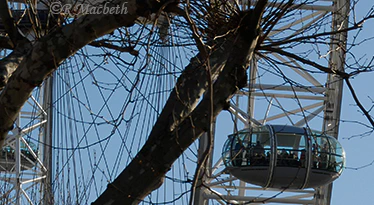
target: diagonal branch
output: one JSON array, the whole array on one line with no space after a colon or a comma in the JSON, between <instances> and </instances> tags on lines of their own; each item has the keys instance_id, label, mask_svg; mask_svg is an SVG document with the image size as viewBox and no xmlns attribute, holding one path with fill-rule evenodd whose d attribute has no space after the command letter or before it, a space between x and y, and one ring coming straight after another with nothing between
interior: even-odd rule
<instances>
[{"instance_id":1,"label":"diagonal branch","mask_svg":"<svg viewBox=\"0 0 374 205\"><path fill-rule=\"evenodd\" d=\"M294 2L294 0L287 0L289 1L285 4L280 4L282 5L276 8L280 10L279 11L275 11L273 16L272 14L272 19L269 19L263 27L264 33L260 38L258 42L258 45L262 45L263 42L268 36L273 29L285 14L291 7Z\"/></svg>"},{"instance_id":2,"label":"diagonal branch","mask_svg":"<svg viewBox=\"0 0 374 205\"><path fill-rule=\"evenodd\" d=\"M94 41L90 43L89 44L89 45L95 47L99 47L97 48L103 47L115 50L122 52L127 52L134 56L138 56L139 52L132 47L133 46L123 47L119 46L109 43L108 43L104 41Z\"/></svg>"},{"instance_id":3,"label":"diagonal branch","mask_svg":"<svg viewBox=\"0 0 374 205\"><path fill-rule=\"evenodd\" d=\"M128 14L114 15L87 15L61 28L57 28L54 32L50 33L33 44L30 50L16 70L12 75L0 95L0 147L2 146L6 136L12 128L14 121L17 117L20 110L29 97L33 89L40 84L67 58L72 55L84 46L96 39L104 35L112 32L117 28L124 26L129 27L134 25L136 19L140 16L146 16L151 11L157 11L163 5L164 1L157 1L155 0L141 1L132 0L127 2L128 10ZM112 4L120 5L123 1L117 0Z\"/></svg>"},{"instance_id":4,"label":"diagonal branch","mask_svg":"<svg viewBox=\"0 0 374 205\"><path fill-rule=\"evenodd\" d=\"M186 149L199 137L209 129L208 122L210 117L208 113L209 106L213 101L213 119L217 116L220 111L229 107L227 102L234 93L239 89L245 86L247 81L246 70L257 42L259 23L264 9L267 2L266 0L260 0L255 9L245 14L242 21L234 43L235 47L230 54L223 70L215 82L213 87L214 99L210 99L210 93L208 92L196 108L190 111L182 121L174 124L175 129L170 129L170 126L154 127L146 143L130 164L126 168L107 188L104 192L93 204L105 204L109 205L118 204L134 204L138 203L152 191L160 186L163 178L174 162L182 153ZM163 112L173 113L174 109L167 110L167 112L164 107ZM157 135L152 135L156 129L161 129ZM177 86L173 92L179 88ZM181 75L187 75L185 72ZM180 112L175 113L180 115Z\"/></svg>"},{"instance_id":5,"label":"diagonal branch","mask_svg":"<svg viewBox=\"0 0 374 205\"><path fill-rule=\"evenodd\" d=\"M261 47L263 48L270 47L277 47L282 45L289 44L295 42L301 42L305 40L316 39L320 37L329 36L341 33L346 33L346 32L362 28L365 21L369 19L374 18L374 15L365 18L359 22L354 24L353 26L343 29L335 30L337 31L324 32L311 35L303 36L275 42L272 42L266 45L262 45Z\"/></svg>"},{"instance_id":6,"label":"diagonal branch","mask_svg":"<svg viewBox=\"0 0 374 205\"><path fill-rule=\"evenodd\" d=\"M374 121L372 117L369 113L364 107L361 103L357 96L353 87L350 82L349 78L346 78L344 79L348 87L355 102L360 109L363 113L370 123L372 127L373 129L374 127Z\"/></svg>"},{"instance_id":7,"label":"diagonal branch","mask_svg":"<svg viewBox=\"0 0 374 205\"><path fill-rule=\"evenodd\" d=\"M196 43L198 49L203 57L203 58L207 58L208 56L208 51L206 46L203 41L201 36L199 36L198 31L198 29L196 25L192 20L189 14L190 7L190 3L191 2L187 1L187 5L184 11L180 10L179 14L185 18L189 25L192 32L192 36Z\"/></svg>"},{"instance_id":8,"label":"diagonal branch","mask_svg":"<svg viewBox=\"0 0 374 205\"><path fill-rule=\"evenodd\" d=\"M298 61L304 64L312 66L323 72L331 74L336 74L340 76L342 79L351 77L349 76L351 75L343 71L335 70L329 68L321 65L317 63L301 57L297 55L286 51L280 48L270 47L261 47L260 45L259 49L268 51L280 54L281 55L289 57Z\"/></svg>"}]
</instances>

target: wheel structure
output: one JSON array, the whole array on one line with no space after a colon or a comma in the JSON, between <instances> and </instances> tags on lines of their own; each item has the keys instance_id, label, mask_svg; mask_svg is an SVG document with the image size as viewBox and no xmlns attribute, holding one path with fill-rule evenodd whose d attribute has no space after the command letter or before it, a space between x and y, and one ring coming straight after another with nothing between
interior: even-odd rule
<instances>
[{"instance_id":1,"label":"wheel structure","mask_svg":"<svg viewBox=\"0 0 374 205\"><path fill-rule=\"evenodd\" d=\"M170 24L171 18L166 16L160 16L158 21L140 18L132 28L119 28L107 40L119 47L137 47L131 54L94 46L79 51L67 60L55 71L53 76L33 92L33 96L23 108L14 130L10 132L4 149L14 153L20 153L20 163L16 166L13 161L0 175L5 183L1 183L4 204L89 204L95 200L136 155L145 141L175 84L177 78L194 55L193 40L186 38L190 33L185 24ZM169 202L187 204L189 199L188 192L193 171L185 169L193 169L197 154L195 148L191 148L177 161L165 178L164 184L145 199L142 204ZM32 144L30 152L34 160L26 160L29 164L23 164L25 142ZM19 142L21 149L16 149L16 138ZM182 22L179 17L175 17L177 22ZM122 39L133 35L133 39ZM133 44L125 45L130 40ZM3 164L0 160L0 169Z\"/></svg>"},{"instance_id":2,"label":"wheel structure","mask_svg":"<svg viewBox=\"0 0 374 205\"><path fill-rule=\"evenodd\" d=\"M286 186L281 189L267 188L251 185L239 180L230 174L227 169L223 166L219 148L223 146L221 139L226 137L222 133L234 133L241 129L248 127L275 123L300 127L305 126L315 130L321 130L324 134L338 138L339 124L342 94L342 80L333 74L327 74L319 71L309 65L305 64L299 59L273 52L261 53L260 50L252 61L248 73L249 79L248 86L236 94L231 101L230 114L222 114L218 117L215 130L215 148L210 157L211 161L207 163L206 175L202 176L201 185L196 194L194 203L199 205L218 204L303 204L326 205L330 204L332 188L332 183L313 189L291 189ZM346 32L338 32L348 27L348 17L350 5L349 0L327 0L323 1L305 1L298 5L296 1L292 14L293 18L288 18L284 21L280 20L268 37L267 41L272 42L282 39L302 38L317 32L332 32L325 39L325 47L319 47L310 42L305 44L297 44L281 47L286 51L304 57L334 70L344 71L344 65L345 57L344 50L347 38ZM238 1L238 5L248 8L255 4L255 1ZM203 150L207 143L207 138L202 137L200 141L200 146ZM233 127L230 132L223 128L228 126L226 121L232 121ZM285 2L277 1L279 4L269 4L270 7L278 6Z\"/></svg>"},{"instance_id":3,"label":"wheel structure","mask_svg":"<svg viewBox=\"0 0 374 205\"><path fill-rule=\"evenodd\" d=\"M145 141L179 75L194 55L196 50L190 29L184 20L177 16L164 22L168 27L156 26L156 22L140 22L131 28L120 28L106 40L118 46L131 47L130 39L122 40L128 36L135 36L137 53L144 60L138 60L134 56L104 48L87 47L65 61L54 74L53 83L47 82L33 92L33 96L21 111L19 120L7 139L10 150L20 147L17 156L19 164L1 173L3 192L7 194L5 204L88 204L97 198L107 186L135 156ZM299 85L287 85L277 72L272 71L264 56L257 55L251 66L249 87L239 92L233 100L230 108L237 126L243 127L253 124L277 121L284 124L288 123L297 126L309 126L325 132L331 136L337 137L340 107L341 83L331 74L326 82L326 75L317 73L315 77L302 69L308 69L285 57L268 53L264 55L283 62L282 69L297 73L287 76ZM239 204L253 201L260 202L294 202L302 204L328 204L330 187L322 187L317 190L266 190L243 183L230 176L218 162L207 171L212 173L203 179L204 186L198 186L194 199L197 204ZM142 204L187 204L190 200L189 193L198 155L203 153L204 143L195 143L177 160L165 177L163 185L143 200ZM276 39L286 31L288 35L294 34L299 35L312 24L319 23L329 28L334 17L333 30L346 26L345 16L349 6L347 1L315 1L295 8L295 13L299 13L299 19L293 19L292 23L283 21L279 24L270 37ZM343 69L344 57L336 44L331 44L327 65L333 68ZM345 44L345 33L334 34L334 38ZM254 5L254 1L238 2L243 7ZM288 192L286 197L270 197L281 192ZM32 157L21 147L27 147ZM271 191L269 197L260 194ZM293 105L286 104L287 100L293 102ZM32 142L36 146L26 146ZM208 140L202 136L201 141ZM216 132L216 138L221 134ZM164 38L165 34L170 38Z\"/></svg>"},{"instance_id":4,"label":"wheel structure","mask_svg":"<svg viewBox=\"0 0 374 205\"><path fill-rule=\"evenodd\" d=\"M50 143L51 137L50 133L51 129L50 124L51 121L49 105L51 97L51 79L44 82L43 85L33 91L32 95L22 109L14 125L14 127L9 133L5 141L2 151L0 162L1 193L3 193L1 200L1 204L13 204L17 205L24 204L36 204L40 203L47 204L51 204L51 189L50 184L51 178L50 147L46 146Z\"/></svg>"}]
</instances>

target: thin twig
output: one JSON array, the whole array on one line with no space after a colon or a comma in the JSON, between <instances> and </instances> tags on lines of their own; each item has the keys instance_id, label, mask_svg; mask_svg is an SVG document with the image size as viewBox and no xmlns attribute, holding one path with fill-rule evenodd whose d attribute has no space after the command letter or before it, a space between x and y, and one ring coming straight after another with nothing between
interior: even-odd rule
<instances>
[{"instance_id":1,"label":"thin twig","mask_svg":"<svg viewBox=\"0 0 374 205\"><path fill-rule=\"evenodd\" d=\"M349 78L346 78L344 79L348 87L355 102L360 109L366 117L374 129L374 121L370 114L368 112L361 103L356 94L354 89L351 84Z\"/></svg>"},{"instance_id":2,"label":"thin twig","mask_svg":"<svg viewBox=\"0 0 374 205\"><path fill-rule=\"evenodd\" d=\"M127 52L134 56L138 56L139 52L140 51L135 50L134 47L130 46L126 47L123 47L115 45L101 41L94 41L89 44L89 45L95 47L103 47L115 50L122 52Z\"/></svg>"},{"instance_id":3,"label":"thin twig","mask_svg":"<svg viewBox=\"0 0 374 205\"><path fill-rule=\"evenodd\" d=\"M312 66L316 68L321 71L332 74L336 74L340 76L340 77L344 79L350 77L350 74L347 73L342 71L331 69L327 67L321 65L317 63L304 58L292 53L285 51L284 50L280 48L268 47L260 47L260 49L261 49L272 52L277 53L281 55L289 57L299 61L304 64Z\"/></svg>"}]
</instances>

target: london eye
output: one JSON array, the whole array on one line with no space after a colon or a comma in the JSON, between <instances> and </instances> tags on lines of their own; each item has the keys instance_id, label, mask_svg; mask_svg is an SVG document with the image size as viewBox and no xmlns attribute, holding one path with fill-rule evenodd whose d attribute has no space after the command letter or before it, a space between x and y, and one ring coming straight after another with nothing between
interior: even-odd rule
<instances>
[{"instance_id":1,"label":"london eye","mask_svg":"<svg viewBox=\"0 0 374 205\"><path fill-rule=\"evenodd\" d=\"M268 2L261 25L266 34L254 52L248 71L247 86L237 92L228 103L228 112L213 120L210 132L212 139L206 134L188 148L176 161L163 179L163 184L139 203L146 204L228 204L269 203L329 205L331 200L332 182L340 176L345 166L345 152L338 140L343 84L339 77L332 73L326 73L307 63L303 59L313 61L324 67L343 72L345 59L346 32L335 32L347 28L350 9L350 0L295 1L291 2L274 0ZM199 59L194 30L184 16L159 13L148 18L137 18L135 26L119 28L110 34L91 43L71 56L45 81L33 91L31 96L21 111L13 129L8 133L0 160L3 200L4 204L87 204L95 201L126 167L133 161L147 139L179 77L184 73L185 68L194 66ZM52 15L43 8L30 13L30 5L16 1L9 3L20 30L33 42L43 38L44 32L55 26L66 25L85 15ZM217 13L217 23L202 14L191 12L197 27L206 29L202 39L212 44L221 41L220 24L240 12L255 8L257 1L227 1ZM212 142L214 147L205 164L200 168L196 165ZM231 129L229 136L220 134L222 120ZM194 1L196 7L186 9L210 8L211 4ZM198 186L192 183L196 170L201 169L201 177L196 177ZM6 37L6 28L0 23L0 34ZM286 196L270 197L277 192L287 192ZM4 49L2 54L5 58L12 49ZM316 39L314 43L305 43L302 39ZM320 32L328 35L306 38ZM210 42L212 34L217 32L214 41ZM320 50L327 51L323 58ZM221 48L229 45L222 43ZM262 196L267 191L270 195ZM274 25L266 24L273 21ZM278 14L283 18L277 19Z\"/></svg>"}]
</instances>

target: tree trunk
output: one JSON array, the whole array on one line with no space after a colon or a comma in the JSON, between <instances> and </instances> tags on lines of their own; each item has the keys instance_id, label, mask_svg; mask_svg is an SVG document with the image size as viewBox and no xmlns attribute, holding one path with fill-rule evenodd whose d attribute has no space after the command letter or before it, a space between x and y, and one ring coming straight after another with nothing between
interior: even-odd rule
<instances>
[{"instance_id":1,"label":"tree trunk","mask_svg":"<svg viewBox=\"0 0 374 205\"><path fill-rule=\"evenodd\" d=\"M215 118L219 112L228 107L228 101L237 90L245 86L247 80L246 71L257 41L260 18L267 2L266 0L258 3L254 11L246 12L237 31L236 38L234 42L233 48L223 69L213 86L214 99L209 99L209 92L203 99L195 109L191 110L191 113L177 124L169 123L167 128L154 135L150 135L147 141L140 151L132 161L126 168L107 188L104 192L93 204L95 205L132 204L136 204L143 200L147 195L160 186L166 173L171 167L174 162L182 153L186 149L209 128L208 109L211 103L213 104L213 117ZM155 133L153 130L158 130L165 127L160 128L155 125L151 133ZM173 113L173 108L169 108L170 110L162 111L168 113ZM203 81L198 83L206 84L207 78ZM185 73L180 78L188 78ZM175 129L171 129L170 124L175 125ZM172 93L177 92L178 84ZM172 94L170 99L173 99L175 94ZM179 93L180 96L189 92L184 93ZM183 99L187 99L187 96L183 96Z\"/></svg>"}]
</instances>

